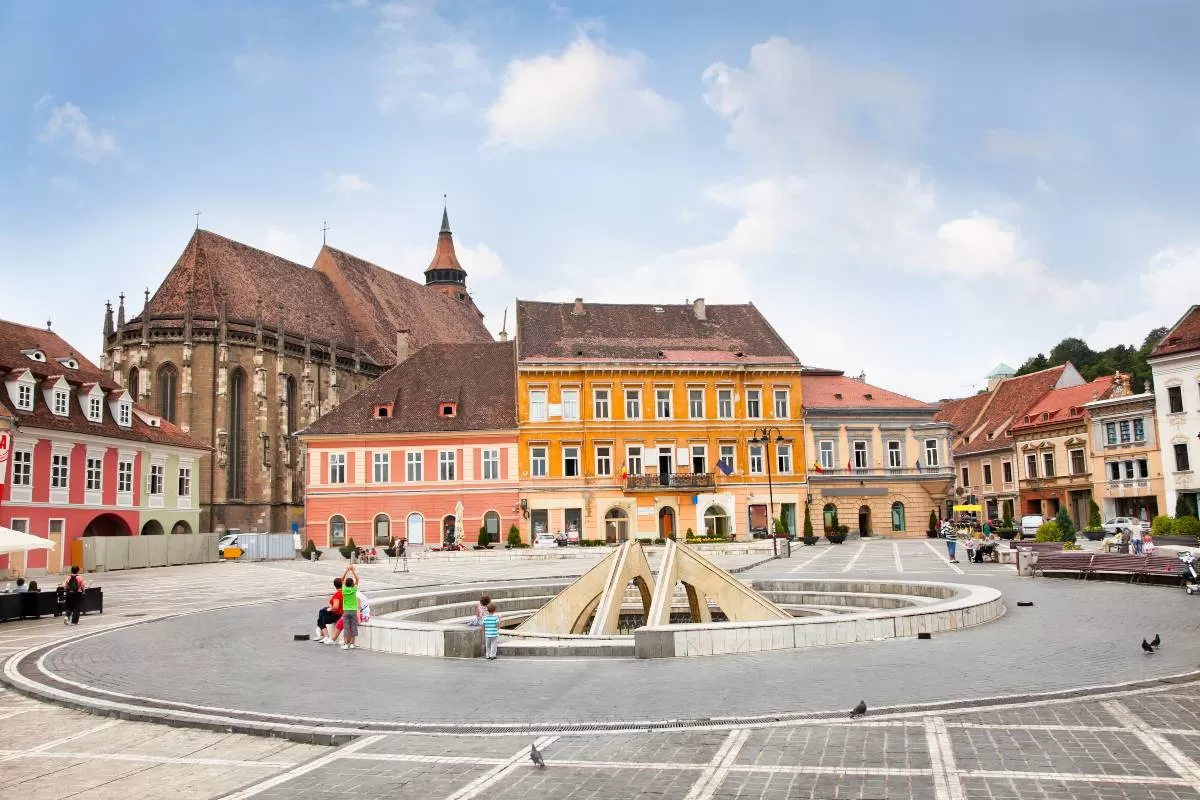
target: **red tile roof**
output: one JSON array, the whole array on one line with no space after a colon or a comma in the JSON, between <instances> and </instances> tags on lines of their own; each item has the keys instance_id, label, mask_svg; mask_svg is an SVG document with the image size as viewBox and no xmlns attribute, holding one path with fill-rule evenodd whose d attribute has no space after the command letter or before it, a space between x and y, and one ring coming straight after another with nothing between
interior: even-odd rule
<instances>
[{"instance_id":1,"label":"red tile roof","mask_svg":"<svg viewBox=\"0 0 1200 800\"><path fill-rule=\"evenodd\" d=\"M1025 414L1027 410L1042 399L1064 376L1068 365L1064 365L1021 376L1003 379L992 391L957 401L947 401L942 404L942 411L934 417L936 421L948 421L954 424L959 441L953 452L956 457L1008 446L1004 434L1015 421ZM968 437L970 441L963 441L961 437Z\"/></svg>"},{"instance_id":2,"label":"red tile roof","mask_svg":"<svg viewBox=\"0 0 1200 800\"><path fill-rule=\"evenodd\" d=\"M0 320L0 383L21 375L28 369L37 380L32 411L17 410L5 387L0 387L0 411L17 419L19 428L35 428L175 446L208 451L208 446L157 416L138 409L130 427L119 426L113 416L108 404L124 395L124 390L68 343L52 331ZM72 388L67 417L56 416L46 404L43 392L46 381L56 381L61 375ZM102 422L93 422L88 419L79 405L79 393L89 391L97 384L106 392ZM36 349L44 353L47 360L43 363L29 358L23 351ZM77 369L68 369L59 360L73 357L78 364ZM160 422L158 426L150 425L140 417L139 413Z\"/></svg>"},{"instance_id":3,"label":"red tile roof","mask_svg":"<svg viewBox=\"0 0 1200 800\"><path fill-rule=\"evenodd\" d=\"M869 408L892 409L914 409L932 412L938 410L936 406L845 376L843 372L824 370L803 370L801 377L803 405L806 409Z\"/></svg>"},{"instance_id":4,"label":"red tile roof","mask_svg":"<svg viewBox=\"0 0 1200 800\"><path fill-rule=\"evenodd\" d=\"M252 321L259 312L268 328L281 316L287 331L352 348L355 342L378 364L395 362L396 332L406 328L410 333L410 348L443 341L492 341L473 303L459 301L371 263L325 245L319 253L313 269L204 230L197 230L149 303L150 315L181 317L185 312L190 292L193 314L198 318L216 319L226 301L230 320Z\"/></svg>"},{"instance_id":5,"label":"red tile roof","mask_svg":"<svg viewBox=\"0 0 1200 800\"><path fill-rule=\"evenodd\" d=\"M424 347L304 430L301 435L346 435L516 430L516 369L513 342L493 342L484 344L435 344ZM382 419L375 416L375 407L392 404L391 416ZM454 416L441 416L440 406L446 403L455 404Z\"/></svg>"},{"instance_id":6,"label":"red tile roof","mask_svg":"<svg viewBox=\"0 0 1200 800\"><path fill-rule=\"evenodd\" d=\"M693 305L580 304L580 313L575 313L576 304L517 301L517 339L519 360L554 361L618 360L800 364L795 355L754 305L707 305L700 320Z\"/></svg>"},{"instance_id":7,"label":"red tile roof","mask_svg":"<svg viewBox=\"0 0 1200 800\"><path fill-rule=\"evenodd\" d=\"M1151 352L1150 357L1155 357L1198 350L1200 350L1200 305L1193 305L1175 325L1169 330L1167 334Z\"/></svg>"},{"instance_id":8,"label":"red tile roof","mask_svg":"<svg viewBox=\"0 0 1200 800\"><path fill-rule=\"evenodd\" d=\"M1094 400L1104 399L1108 397L1114 387L1114 376L1104 376L1087 383L1050 391L1037 403L1024 412L1012 425L1011 429L1014 433L1044 426L1058 424L1072 419L1082 421L1084 414L1083 405Z\"/></svg>"}]
</instances>

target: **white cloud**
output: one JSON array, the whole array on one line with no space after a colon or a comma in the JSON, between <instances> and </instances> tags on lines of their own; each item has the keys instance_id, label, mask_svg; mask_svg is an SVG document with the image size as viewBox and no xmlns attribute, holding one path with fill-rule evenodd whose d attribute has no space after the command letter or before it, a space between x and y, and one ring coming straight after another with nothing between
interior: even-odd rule
<instances>
[{"instance_id":1,"label":"white cloud","mask_svg":"<svg viewBox=\"0 0 1200 800\"><path fill-rule=\"evenodd\" d=\"M489 67L479 49L469 28L452 24L438 14L433 0L407 2L386 2L375 8L378 19L376 35L380 45L380 63L386 82L377 105L382 114L415 104L432 113L458 113L471 106L470 95L464 90L490 82L491 78Z\"/></svg>"},{"instance_id":2,"label":"white cloud","mask_svg":"<svg viewBox=\"0 0 1200 800\"><path fill-rule=\"evenodd\" d=\"M83 161L94 163L117 152L117 141L109 131L93 127L85 113L75 104L68 101L52 109L38 138L43 142L63 144L69 154ZM53 103L52 95L43 95L34 106L35 113L39 115Z\"/></svg>"},{"instance_id":3,"label":"white cloud","mask_svg":"<svg viewBox=\"0 0 1200 800\"><path fill-rule=\"evenodd\" d=\"M1154 328L1173 325L1200 296L1200 245L1187 245L1167 248L1155 253L1136 276L1136 285L1129 285L1117 294L1126 301L1104 306L1106 319L1094 327L1086 340L1095 348L1112 346L1118 344L1140 344L1146 333Z\"/></svg>"},{"instance_id":4,"label":"white cloud","mask_svg":"<svg viewBox=\"0 0 1200 800\"><path fill-rule=\"evenodd\" d=\"M275 226L268 226L265 236L265 243L264 250L302 264L307 263L311 260L314 254L310 252L306 253L300 245L299 239L296 235Z\"/></svg>"},{"instance_id":5,"label":"white cloud","mask_svg":"<svg viewBox=\"0 0 1200 800\"><path fill-rule=\"evenodd\" d=\"M1038 175L1035 181L1035 187L1038 192L1044 194L1052 191L1052 187L1042 176Z\"/></svg>"},{"instance_id":6,"label":"white cloud","mask_svg":"<svg viewBox=\"0 0 1200 800\"><path fill-rule=\"evenodd\" d=\"M281 74L284 69L284 60L279 56L255 46L251 46L246 50L234 55L231 61L234 71L259 84L266 84Z\"/></svg>"},{"instance_id":7,"label":"white cloud","mask_svg":"<svg viewBox=\"0 0 1200 800\"><path fill-rule=\"evenodd\" d=\"M326 181L324 191L328 193L347 195L371 191L374 187L357 173L342 173L334 175L328 174L324 177Z\"/></svg>"},{"instance_id":8,"label":"white cloud","mask_svg":"<svg viewBox=\"0 0 1200 800\"><path fill-rule=\"evenodd\" d=\"M997 128L984 131L982 146L984 153L993 158L1041 162L1064 159L1078 162L1086 157L1086 148L1083 143L1055 135L1034 135L1004 128Z\"/></svg>"},{"instance_id":9,"label":"white cloud","mask_svg":"<svg viewBox=\"0 0 1200 800\"><path fill-rule=\"evenodd\" d=\"M677 115L678 106L643 84L641 74L646 59L639 53L620 54L593 40L581 31L560 55L545 55L510 62L505 72L501 94L485 114L489 129L488 145L521 148L537 148L574 140L588 140L635 135L666 128Z\"/></svg>"}]
</instances>

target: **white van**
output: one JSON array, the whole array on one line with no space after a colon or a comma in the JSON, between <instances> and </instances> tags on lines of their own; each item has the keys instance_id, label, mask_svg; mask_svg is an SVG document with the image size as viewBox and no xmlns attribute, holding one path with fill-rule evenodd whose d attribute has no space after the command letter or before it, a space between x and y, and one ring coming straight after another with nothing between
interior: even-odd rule
<instances>
[{"instance_id":1,"label":"white van","mask_svg":"<svg viewBox=\"0 0 1200 800\"><path fill-rule=\"evenodd\" d=\"M1020 525L1021 538L1035 538L1038 529L1045 521L1043 517L1039 515L1028 515L1022 517Z\"/></svg>"}]
</instances>

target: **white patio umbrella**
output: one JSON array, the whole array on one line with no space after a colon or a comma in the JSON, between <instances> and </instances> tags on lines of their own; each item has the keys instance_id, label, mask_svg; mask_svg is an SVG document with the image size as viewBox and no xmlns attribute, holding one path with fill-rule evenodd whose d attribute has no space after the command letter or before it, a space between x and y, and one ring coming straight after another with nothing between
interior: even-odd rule
<instances>
[{"instance_id":1,"label":"white patio umbrella","mask_svg":"<svg viewBox=\"0 0 1200 800\"><path fill-rule=\"evenodd\" d=\"M55 545L51 540L0 526L0 554L18 553L41 549L52 549Z\"/></svg>"},{"instance_id":2,"label":"white patio umbrella","mask_svg":"<svg viewBox=\"0 0 1200 800\"><path fill-rule=\"evenodd\" d=\"M464 511L462 502L458 501L455 506L454 517L455 517L454 530L454 543L462 542L464 537L463 526L463 521Z\"/></svg>"}]
</instances>

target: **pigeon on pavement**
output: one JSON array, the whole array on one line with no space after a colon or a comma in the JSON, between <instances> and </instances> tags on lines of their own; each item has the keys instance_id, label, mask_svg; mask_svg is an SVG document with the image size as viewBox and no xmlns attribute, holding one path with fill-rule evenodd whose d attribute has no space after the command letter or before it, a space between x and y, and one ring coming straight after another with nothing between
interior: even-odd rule
<instances>
[{"instance_id":1,"label":"pigeon on pavement","mask_svg":"<svg viewBox=\"0 0 1200 800\"><path fill-rule=\"evenodd\" d=\"M853 718L864 716L867 712L867 706L864 700L860 700L859 702L850 713L850 717Z\"/></svg>"},{"instance_id":2,"label":"pigeon on pavement","mask_svg":"<svg viewBox=\"0 0 1200 800\"><path fill-rule=\"evenodd\" d=\"M1161 640L1160 635L1156 632L1154 639L1150 643L1152 647L1157 648L1161 646Z\"/></svg>"},{"instance_id":3,"label":"pigeon on pavement","mask_svg":"<svg viewBox=\"0 0 1200 800\"><path fill-rule=\"evenodd\" d=\"M1154 647L1150 643L1143 639L1141 645L1144 652L1149 654L1154 652Z\"/></svg>"},{"instance_id":4,"label":"pigeon on pavement","mask_svg":"<svg viewBox=\"0 0 1200 800\"><path fill-rule=\"evenodd\" d=\"M545 768L545 763L541 753L536 746L536 743L531 745L530 754L531 761L539 768Z\"/></svg>"}]
</instances>

